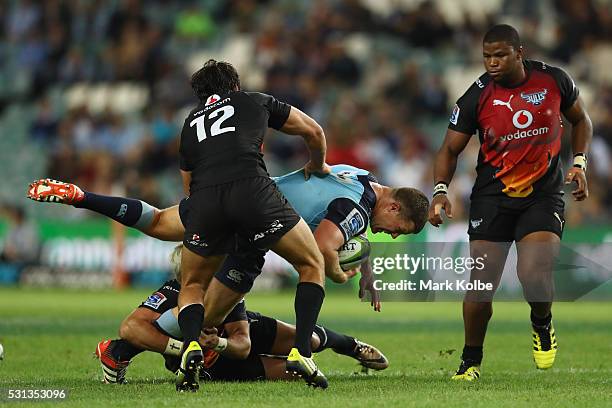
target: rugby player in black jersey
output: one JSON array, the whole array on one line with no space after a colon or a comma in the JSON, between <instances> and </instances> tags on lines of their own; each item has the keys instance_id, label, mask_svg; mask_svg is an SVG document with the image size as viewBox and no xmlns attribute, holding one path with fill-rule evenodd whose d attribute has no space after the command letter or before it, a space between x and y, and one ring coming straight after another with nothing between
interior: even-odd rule
<instances>
[{"instance_id":1,"label":"rugby player in black jersey","mask_svg":"<svg viewBox=\"0 0 612 408\"><path fill-rule=\"evenodd\" d=\"M574 161L565 178L565 184L576 184L572 194L576 201L587 199L586 157L592 134L592 125L574 81L562 70L544 63L523 58L523 51L517 31L509 25L496 25L487 32L483 40L483 56L486 72L474 82L454 107L444 142L437 154L434 165L434 196L430 206L429 220L436 227L442 223L442 210L452 218L452 207L447 195L447 189L455 171L458 157L474 133L478 132L481 145L476 168L477 176L472 192L469 219L470 250L473 257L486 256L485 269L472 271L471 279L493 283L493 291L467 292L463 304L465 339L461 365L452 379L473 381L479 378L486 330L492 314L492 299L501 277L511 242L517 242L517 274L531 309L533 356L537 369L547 369L553 365L557 350L557 343L552 322L553 281L552 276L555 255L559 249L564 224L563 177L559 155L563 130L562 114L572 124L571 139Z\"/></svg>"},{"instance_id":2,"label":"rugby player in black jersey","mask_svg":"<svg viewBox=\"0 0 612 408\"><path fill-rule=\"evenodd\" d=\"M330 170L325 163L326 145L323 130L313 119L297 109L266 94L241 91L239 75L229 63L210 60L191 77L191 85L200 102L186 117L180 138L180 168L187 200L183 201L182 221L185 227L181 267L181 289L178 300L180 325L185 347L177 381L177 390L198 390L197 372L203 358L203 352L197 340L202 326L214 327L219 325L240 299L233 291L211 279L228 254L244 243L263 250L271 249L292 264L300 275L295 299L296 329L295 345L287 360L287 370L302 377L311 385L327 388L327 380L311 358L310 340L324 297L324 270L323 259L310 229L293 209L268 175L261 150L264 136L269 127L304 137L310 152L310 160L304 167L305 178L313 174L326 175Z\"/></svg>"},{"instance_id":3,"label":"rugby player in black jersey","mask_svg":"<svg viewBox=\"0 0 612 408\"><path fill-rule=\"evenodd\" d=\"M218 328L203 330L198 341L205 350L203 368L199 377L212 380L236 381L293 379L285 371L285 360L294 342L295 326L245 309L245 301L240 301ZM177 303L180 286L178 278L166 282L125 318L119 329L120 339L100 341L96 349L96 355L100 360L104 383L124 383L127 369L133 358L144 351L158 352L164 356L166 368L175 373L180 363L180 355L183 345L177 319L178 310ZM380 370L388 368L388 360L377 348L351 337L322 326L316 326L310 342L315 353L327 349L356 359L364 368ZM172 253L171 260L177 275L179 271L181 244Z\"/></svg>"}]
</instances>

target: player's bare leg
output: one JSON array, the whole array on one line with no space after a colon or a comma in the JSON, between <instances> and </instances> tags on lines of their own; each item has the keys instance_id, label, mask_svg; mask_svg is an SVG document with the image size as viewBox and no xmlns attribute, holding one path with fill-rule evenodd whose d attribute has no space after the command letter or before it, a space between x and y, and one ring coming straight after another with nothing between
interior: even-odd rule
<instances>
[{"instance_id":1,"label":"player's bare leg","mask_svg":"<svg viewBox=\"0 0 612 408\"><path fill-rule=\"evenodd\" d=\"M555 259L559 253L560 239L555 233L544 231L529 233L517 244L518 263L517 268L518 277L522 285L525 298L531 306L531 313L533 348L533 357L538 369L549 369L554 363L557 350L557 343L552 321L551 309L554 292L553 270Z\"/></svg>"},{"instance_id":2,"label":"player's bare leg","mask_svg":"<svg viewBox=\"0 0 612 408\"><path fill-rule=\"evenodd\" d=\"M203 300L207 289L214 274L223 262L225 255L218 255L203 257L184 247L182 251L181 262L181 288L178 299L179 312L178 319L185 347L176 381L176 390L181 391L196 391L199 387L199 372L203 359L203 353L198 340L204 319L204 311Z\"/></svg>"},{"instance_id":3,"label":"player's bare leg","mask_svg":"<svg viewBox=\"0 0 612 408\"><path fill-rule=\"evenodd\" d=\"M282 357L276 357L260 356L261 361L263 365L265 372L266 380L282 380L286 381L297 380L298 378L291 374L287 372L286 367L286 359Z\"/></svg>"},{"instance_id":4,"label":"player's bare leg","mask_svg":"<svg viewBox=\"0 0 612 408\"><path fill-rule=\"evenodd\" d=\"M313 235L308 226L302 218L298 223L278 241L272 246L272 250L292 264L299 274L299 282L296 293L295 302L296 324L296 337L294 347L291 351L287 360L287 370L303 377L309 385L318 387L327 388L327 381L325 377L318 369L311 357L311 349L310 340L316 324L324 296L324 262Z\"/></svg>"},{"instance_id":5,"label":"player's bare leg","mask_svg":"<svg viewBox=\"0 0 612 408\"><path fill-rule=\"evenodd\" d=\"M129 198L100 195L84 191L74 184L50 179L39 179L30 184L27 193L27 197L35 201L65 204L87 209L106 216L128 227L137 229L150 236L165 241L183 241L184 227L180 219L178 205L160 210L143 201Z\"/></svg>"},{"instance_id":6,"label":"player's bare leg","mask_svg":"<svg viewBox=\"0 0 612 408\"><path fill-rule=\"evenodd\" d=\"M223 322L229 313L240 301L246 294L237 292L229 288L216 278L212 279L204 297L204 308L206 312L205 315L203 327L217 327Z\"/></svg>"},{"instance_id":7,"label":"player's bare leg","mask_svg":"<svg viewBox=\"0 0 612 408\"><path fill-rule=\"evenodd\" d=\"M147 235L160 240L178 242L182 241L185 231L185 229L180 218L179 211L179 206L176 205L160 210L154 207L152 207L154 211L154 216L150 224L144 226L138 229Z\"/></svg>"},{"instance_id":8,"label":"player's bare leg","mask_svg":"<svg viewBox=\"0 0 612 408\"><path fill-rule=\"evenodd\" d=\"M453 379L470 381L478 379L480 375L479 369L482 359L483 346L488 324L493 312L492 305L493 296L499 284L503 271L508 252L511 244L478 240L474 240L469 243L472 258L483 258L485 267L481 270L473 268L470 275L470 281L479 280L483 282L493 284L493 291L468 291L465 296L463 304L463 313L465 342L462 357L462 362Z\"/></svg>"}]
</instances>

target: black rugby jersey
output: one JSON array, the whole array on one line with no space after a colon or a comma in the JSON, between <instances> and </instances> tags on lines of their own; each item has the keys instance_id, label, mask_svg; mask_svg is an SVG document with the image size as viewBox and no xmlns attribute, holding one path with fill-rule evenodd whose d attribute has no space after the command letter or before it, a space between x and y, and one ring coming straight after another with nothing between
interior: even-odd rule
<instances>
[{"instance_id":1,"label":"black rugby jersey","mask_svg":"<svg viewBox=\"0 0 612 408\"><path fill-rule=\"evenodd\" d=\"M225 183L239 179L257 176L269 177L263 158L262 149L263 139L268 128L280 129L287 120L291 107L269 95L253 92L236 91L223 95L211 95L204 104L200 104L188 114L181 132L180 145L180 169L193 172L190 189L192 193L204 187Z\"/></svg>"}]
</instances>

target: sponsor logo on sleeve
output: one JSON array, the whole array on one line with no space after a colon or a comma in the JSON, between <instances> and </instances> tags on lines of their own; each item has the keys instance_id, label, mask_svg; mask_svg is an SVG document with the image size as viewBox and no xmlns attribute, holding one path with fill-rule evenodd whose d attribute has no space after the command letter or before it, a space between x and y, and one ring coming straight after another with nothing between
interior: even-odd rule
<instances>
[{"instance_id":1,"label":"sponsor logo on sleeve","mask_svg":"<svg viewBox=\"0 0 612 408\"><path fill-rule=\"evenodd\" d=\"M343 221L341 221L340 225L346 237L350 238L358 234L361 230L365 228L366 224L365 220L363 216L357 209L353 209L347 216Z\"/></svg>"},{"instance_id":2,"label":"sponsor logo on sleeve","mask_svg":"<svg viewBox=\"0 0 612 408\"><path fill-rule=\"evenodd\" d=\"M456 103L451 114L450 121L453 125L457 125L460 112L460 109L458 105Z\"/></svg>"},{"instance_id":3,"label":"sponsor logo on sleeve","mask_svg":"<svg viewBox=\"0 0 612 408\"><path fill-rule=\"evenodd\" d=\"M163 304L166 300L167 299L165 295L160 292L155 292L154 294L150 295L144 303L144 306L147 306L153 309L157 310L161 304Z\"/></svg>"}]
</instances>

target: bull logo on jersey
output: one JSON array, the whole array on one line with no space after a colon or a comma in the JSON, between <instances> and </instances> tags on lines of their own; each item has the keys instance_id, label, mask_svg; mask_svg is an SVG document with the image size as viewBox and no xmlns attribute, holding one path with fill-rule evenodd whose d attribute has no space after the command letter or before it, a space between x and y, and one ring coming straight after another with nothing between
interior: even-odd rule
<instances>
[{"instance_id":1,"label":"bull logo on jersey","mask_svg":"<svg viewBox=\"0 0 612 408\"><path fill-rule=\"evenodd\" d=\"M535 106L540 105L545 99L547 93L547 89L531 93L527 93L521 92L520 96L524 100L529 103L533 104Z\"/></svg>"},{"instance_id":2,"label":"bull logo on jersey","mask_svg":"<svg viewBox=\"0 0 612 408\"><path fill-rule=\"evenodd\" d=\"M479 227L483 221L483 218L479 218L481 219L474 219L470 220L471 225L473 229L475 229Z\"/></svg>"}]
</instances>

